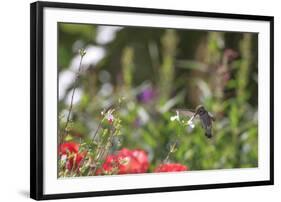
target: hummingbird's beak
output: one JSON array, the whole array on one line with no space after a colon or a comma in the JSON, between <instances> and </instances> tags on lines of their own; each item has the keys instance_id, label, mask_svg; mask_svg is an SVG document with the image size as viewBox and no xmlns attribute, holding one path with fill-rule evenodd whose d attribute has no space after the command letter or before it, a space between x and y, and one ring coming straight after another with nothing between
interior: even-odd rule
<instances>
[{"instance_id":1,"label":"hummingbird's beak","mask_svg":"<svg viewBox=\"0 0 281 202\"><path fill-rule=\"evenodd\" d=\"M197 114L196 112L195 114L188 120L192 122L195 117Z\"/></svg>"}]
</instances>

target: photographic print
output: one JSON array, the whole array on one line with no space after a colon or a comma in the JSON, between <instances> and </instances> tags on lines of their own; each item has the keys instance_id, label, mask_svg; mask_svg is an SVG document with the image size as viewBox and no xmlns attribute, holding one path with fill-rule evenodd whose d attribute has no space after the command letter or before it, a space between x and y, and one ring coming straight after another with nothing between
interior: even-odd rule
<instances>
[{"instance_id":1,"label":"photographic print","mask_svg":"<svg viewBox=\"0 0 281 202\"><path fill-rule=\"evenodd\" d=\"M273 147L273 49L274 17L265 16L157 9L49 2L36 2L31 4L31 49L31 95L30 112L31 116L30 147L30 197L37 200L176 191L266 185L272 185L274 164Z\"/></svg>"},{"instance_id":2,"label":"photographic print","mask_svg":"<svg viewBox=\"0 0 281 202\"><path fill-rule=\"evenodd\" d=\"M258 34L254 33L232 32L141 27L130 27L67 23L58 23L58 84L59 92L58 173L58 177L67 177L165 172L187 172L197 170L248 168L257 167L258 161Z\"/></svg>"}]
</instances>

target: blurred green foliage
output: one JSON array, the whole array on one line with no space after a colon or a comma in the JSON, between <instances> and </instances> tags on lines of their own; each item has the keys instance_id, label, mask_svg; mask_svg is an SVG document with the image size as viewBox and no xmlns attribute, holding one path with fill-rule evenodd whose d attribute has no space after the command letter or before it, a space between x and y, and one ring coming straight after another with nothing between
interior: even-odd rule
<instances>
[{"instance_id":1,"label":"blurred green foliage","mask_svg":"<svg viewBox=\"0 0 281 202\"><path fill-rule=\"evenodd\" d=\"M148 152L152 169L168 157L167 161L180 163L188 166L192 170L254 167L258 166L258 89L257 78L258 70L257 65L258 53L257 34L232 32L213 32L209 31L164 29L165 28L123 27L111 32L111 40L105 43L96 39L106 33L100 32L104 26L81 24L71 24L59 23L58 27L59 31L58 54L59 85L65 85L61 78L63 74L76 72L71 67L72 62L78 54L77 50L82 47L86 48L87 64L82 64L83 72L76 83L80 91L78 102L74 103L71 121L71 129L67 135L62 137L60 141L73 140L81 142L89 141L98 126L101 111L115 103L121 97L125 97L125 104L120 110L120 118L122 126L120 131L122 135L119 143L112 146L111 151L125 147L131 149L139 148ZM213 139L207 139L199 122L196 125L195 129L191 131L180 123L170 121L170 117L174 115L172 108L186 108L193 109L200 103L217 118L213 125ZM59 92L60 97L59 102L60 128L63 127L65 113L69 106L69 96L74 86L74 78L66 77L69 81L63 92ZM102 53L89 50L101 51L105 51L102 56L97 62L90 61L95 55ZM189 117L180 117L186 121Z\"/></svg>"}]
</instances>

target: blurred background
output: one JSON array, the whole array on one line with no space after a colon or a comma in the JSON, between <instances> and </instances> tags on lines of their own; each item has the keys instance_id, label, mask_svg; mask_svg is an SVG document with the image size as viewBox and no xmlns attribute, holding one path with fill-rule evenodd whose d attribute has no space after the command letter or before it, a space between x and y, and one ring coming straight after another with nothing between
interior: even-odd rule
<instances>
[{"instance_id":1,"label":"blurred background","mask_svg":"<svg viewBox=\"0 0 281 202\"><path fill-rule=\"evenodd\" d=\"M73 88L77 86L74 97L71 118L71 129L67 135L59 138L61 142L71 140L81 142L86 141L92 137L99 123L101 111L115 103L121 96L126 99L119 111L122 123L121 135L113 144L111 152L124 148L145 150L148 154L152 170L169 155L169 161L179 163L188 166L190 170L217 169L252 167L258 167L258 70L257 66L258 56L258 35L253 33L223 32L217 32L193 30L180 30L159 28L105 26L59 23L58 61L59 83L59 124L62 129L69 108ZM210 140L205 137L204 132L199 122L192 131L176 122L171 122L170 117L174 115L173 109L178 108L194 109L200 103L217 118L213 125L214 138ZM78 51L81 47L86 49L86 54L83 59L80 77L76 80L80 59ZM171 149L175 144L175 150Z\"/></svg>"}]
</instances>

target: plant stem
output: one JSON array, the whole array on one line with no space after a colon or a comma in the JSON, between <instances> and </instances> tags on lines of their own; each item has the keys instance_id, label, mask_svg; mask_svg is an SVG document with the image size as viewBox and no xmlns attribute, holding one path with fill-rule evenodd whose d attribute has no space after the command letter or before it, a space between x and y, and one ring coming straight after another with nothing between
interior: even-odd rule
<instances>
[{"instance_id":1,"label":"plant stem","mask_svg":"<svg viewBox=\"0 0 281 202\"><path fill-rule=\"evenodd\" d=\"M103 119L99 122L99 123L97 128L93 136L92 140L94 141L99 130L100 130Z\"/></svg>"},{"instance_id":2,"label":"plant stem","mask_svg":"<svg viewBox=\"0 0 281 202\"><path fill-rule=\"evenodd\" d=\"M112 131L111 129L111 134L108 138L104 145L104 149L103 147L99 153L98 159L96 161L96 167L94 169L93 174L94 176L97 170L103 163L105 159L109 149L110 145L114 144L112 142L113 138L115 135L116 130L115 127ZM101 161L99 165L97 164L100 160ZM102 158L104 159L101 159Z\"/></svg>"},{"instance_id":3,"label":"plant stem","mask_svg":"<svg viewBox=\"0 0 281 202\"><path fill-rule=\"evenodd\" d=\"M166 162L167 164L170 157L171 151L169 151L166 157L163 162L165 164Z\"/></svg>"},{"instance_id":4,"label":"plant stem","mask_svg":"<svg viewBox=\"0 0 281 202\"><path fill-rule=\"evenodd\" d=\"M84 55L83 56L82 54L80 59L78 71L75 79L74 86L72 91L71 100L68 112L66 123L63 131L64 133L65 134L66 134L68 125L70 121L70 118L73 106L73 102L75 93L77 86L77 82L80 75L80 74L82 67L82 62Z\"/></svg>"},{"instance_id":5,"label":"plant stem","mask_svg":"<svg viewBox=\"0 0 281 202\"><path fill-rule=\"evenodd\" d=\"M166 157L163 161L164 165L166 163L168 163L171 153L174 153L175 152L176 144L175 142L172 146L171 145L168 153ZM177 143L177 140L176 141Z\"/></svg>"}]
</instances>

